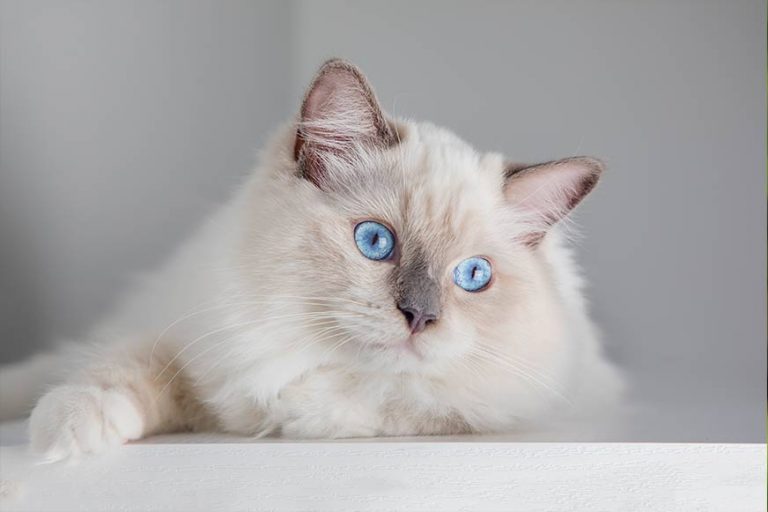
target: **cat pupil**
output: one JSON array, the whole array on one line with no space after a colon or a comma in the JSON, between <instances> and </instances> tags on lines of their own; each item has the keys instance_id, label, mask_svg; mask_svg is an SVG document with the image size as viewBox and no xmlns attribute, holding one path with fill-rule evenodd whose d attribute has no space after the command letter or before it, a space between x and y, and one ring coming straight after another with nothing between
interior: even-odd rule
<instances>
[{"instance_id":1,"label":"cat pupil","mask_svg":"<svg viewBox=\"0 0 768 512\"><path fill-rule=\"evenodd\" d=\"M379 245L380 239L378 233L374 233L371 242L373 246ZM384 245L383 243L382 245Z\"/></svg>"}]
</instances>

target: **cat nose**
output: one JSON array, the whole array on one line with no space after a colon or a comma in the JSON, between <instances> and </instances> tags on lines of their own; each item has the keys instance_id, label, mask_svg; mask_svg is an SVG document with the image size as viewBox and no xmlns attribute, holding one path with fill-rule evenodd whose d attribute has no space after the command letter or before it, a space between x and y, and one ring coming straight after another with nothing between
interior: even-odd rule
<instances>
[{"instance_id":1,"label":"cat nose","mask_svg":"<svg viewBox=\"0 0 768 512\"><path fill-rule=\"evenodd\" d=\"M417 334L421 332L429 325L433 323L437 320L437 315L427 312L420 311L418 308L411 307L398 304L398 308L404 316L410 328L412 334Z\"/></svg>"}]
</instances>

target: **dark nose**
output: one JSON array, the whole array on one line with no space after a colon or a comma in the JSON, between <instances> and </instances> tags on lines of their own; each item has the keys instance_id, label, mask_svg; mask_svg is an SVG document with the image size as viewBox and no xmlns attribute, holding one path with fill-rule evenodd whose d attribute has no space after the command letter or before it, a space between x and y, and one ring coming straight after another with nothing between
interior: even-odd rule
<instances>
[{"instance_id":1,"label":"dark nose","mask_svg":"<svg viewBox=\"0 0 768 512\"><path fill-rule=\"evenodd\" d=\"M398 309L402 312L411 330L412 334L417 334L423 331L428 325L433 323L437 320L437 316L435 314L423 312L416 308L398 305Z\"/></svg>"}]
</instances>

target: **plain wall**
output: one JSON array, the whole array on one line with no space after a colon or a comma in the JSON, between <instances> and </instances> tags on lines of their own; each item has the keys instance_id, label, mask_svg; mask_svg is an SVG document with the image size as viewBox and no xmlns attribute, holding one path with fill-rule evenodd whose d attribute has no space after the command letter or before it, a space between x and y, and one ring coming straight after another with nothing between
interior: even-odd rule
<instances>
[{"instance_id":1,"label":"plain wall","mask_svg":"<svg viewBox=\"0 0 768 512\"><path fill-rule=\"evenodd\" d=\"M288 89L290 65L289 5L283 2L217 1L3 1L0 16L0 250L0 360L11 360L34 351L55 338L78 336L108 309L135 273L153 268L223 200L253 165L259 148L272 128L291 112Z\"/></svg>"},{"instance_id":2,"label":"plain wall","mask_svg":"<svg viewBox=\"0 0 768 512\"><path fill-rule=\"evenodd\" d=\"M277 120L292 116L311 74L326 57L343 56L363 67L390 113L445 124L481 149L503 151L515 160L532 162L578 154L598 155L610 166L599 188L578 211L580 260L591 283L589 294L612 357L628 370L634 402L655 419L628 430L629 439L764 441L766 361L766 161L765 4L761 1L674 1L350 2L324 0L275 3L197 2L5 3L2 23L0 233L4 248L0 256L0 313L4 331L0 354L7 361L30 351L55 335L76 335L98 316L133 272L154 266L248 170L254 151Z\"/></svg>"}]
</instances>

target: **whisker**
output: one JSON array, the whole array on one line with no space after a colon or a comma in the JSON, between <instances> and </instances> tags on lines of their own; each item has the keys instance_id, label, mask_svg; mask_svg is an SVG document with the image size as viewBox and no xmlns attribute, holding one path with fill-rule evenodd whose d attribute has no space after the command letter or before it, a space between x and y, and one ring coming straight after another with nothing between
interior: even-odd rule
<instances>
[{"instance_id":1,"label":"whisker","mask_svg":"<svg viewBox=\"0 0 768 512\"><path fill-rule=\"evenodd\" d=\"M157 347L162 338L175 326L181 322L194 316L218 309L251 305L282 305L286 306L295 305L306 305L327 306L326 301L331 302L339 302L365 306L365 304L345 298L319 297L306 297L298 296L278 295L266 300L253 300L223 303L208 307L184 314L169 325L159 334L153 343L148 363L148 368L152 368L151 367ZM297 299L297 302L279 302L274 299Z\"/></svg>"},{"instance_id":2,"label":"whisker","mask_svg":"<svg viewBox=\"0 0 768 512\"><path fill-rule=\"evenodd\" d=\"M222 346L225 342L221 342L212 345L208 347L193 357L189 359L186 363L173 374L169 380L157 394L156 397L159 397L170 385L175 379L179 375L192 363L200 357L201 357L215 348ZM221 362L224 359L220 359ZM227 341L230 339L232 338L228 338Z\"/></svg>"},{"instance_id":3,"label":"whisker","mask_svg":"<svg viewBox=\"0 0 768 512\"><path fill-rule=\"evenodd\" d=\"M320 331L315 336L323 334L325 335L323 336L311 338L311 342L305 345L298 350L299 353L316 344L332 338L337 335L337 331L344 329L339 326L331 326ZM207 369L205 371L193 384L193 386L199 385L203 380L214 368L218 366L238 349L238 346L233 346L227 353L219 357L216 362ZM297 345L297 343L292 343L287 345L287 347L293 347ZM194 357L196 358L202 354L202 353ZM305 338L300 341L304 341L307 339Z\"/></svg>"},{"instance_id":4,"label":"whisker","mask_svg":"<svg viewBox=\"0 0 768 512\"><path fill-rule=\"evenodd\" d=\"M321 355L321 359L325 359L326 357L330 357L334 352L352 340L354 336L348 336L339 342L334 345L329 349L328 349Z\"/></svg>"},{"instance_id":5,"label":"whisker","mask_svg":"<svg viewBox=\"0 0 768 512\"><path fill-rule=\"evenodd\" d=\"M519 365L533 373L540 378L548 382L555 387L561 386L557 380L543 372L541 368L537 366L533 363L516 354L502 352L491 346L482 343L482 338L475 334L471 334L454 328L454 332L472 339L475 343L475 348L486 352L494 356L504 359L509 363Z\"/></svg>"},{"instance_id":6,"label":"whisker","mask_svg":"<svg viewBox=\"0 0 768 512\"><path fill-rule=\"evenodd\" d=\"M481 345L481 348L490 354L505 360L511 364L515 364L520 366L551 385L556 388L560 388L560 384L556 379L542 371L541 368L521 357L513 354L505 354Z\"/></svg>"},{"instance_id":7,"label":"whisker","mask_svg":"<svg viewBox=\"0 0 768 512\"><path fill-rule=\"evenodd\" d=\"M212 335L232 329L251 326L259 324L268 324L278 320L283 320L293 318L300 319L305 318L326 319L331 320L343 317L355 317L354 313L344 312L341 313L335 312L331 314L325 313L300 313L269 317L265 319L261 318L233 324L213 330L199 336L179 350L176 354L163 368L153 380L156 380L187 350L200 341Z\"/></svg>"},{"instance_id":8,"label":"whisker","mask_svg":"<svg viewBox=\"0 0 768 512\"><path fill-rule=\"evenodd\" d=\"M494 357L490 354L480 351L476 351L470 354L470 357L475 357L488 362L495 363L513 373L523 378L532 384L536 384L543 389L551 393L569 405L573 405L570 399L564 395L559 391L528 373L523 369L505 360Z\"/></svg>"},{"instance_id":9,"label":"whisker","mask_svg":"<svg viewBox=\"0 0 768 512\"><path fill-rule=\"evenodd\" d=\"M344 326L332 325L310 336L302 338L301 340L297 340L287 345L288 348L297 348L299 353L307 349L321 342L332 338L345 330Z\"/></svg>"}]
</instances>

